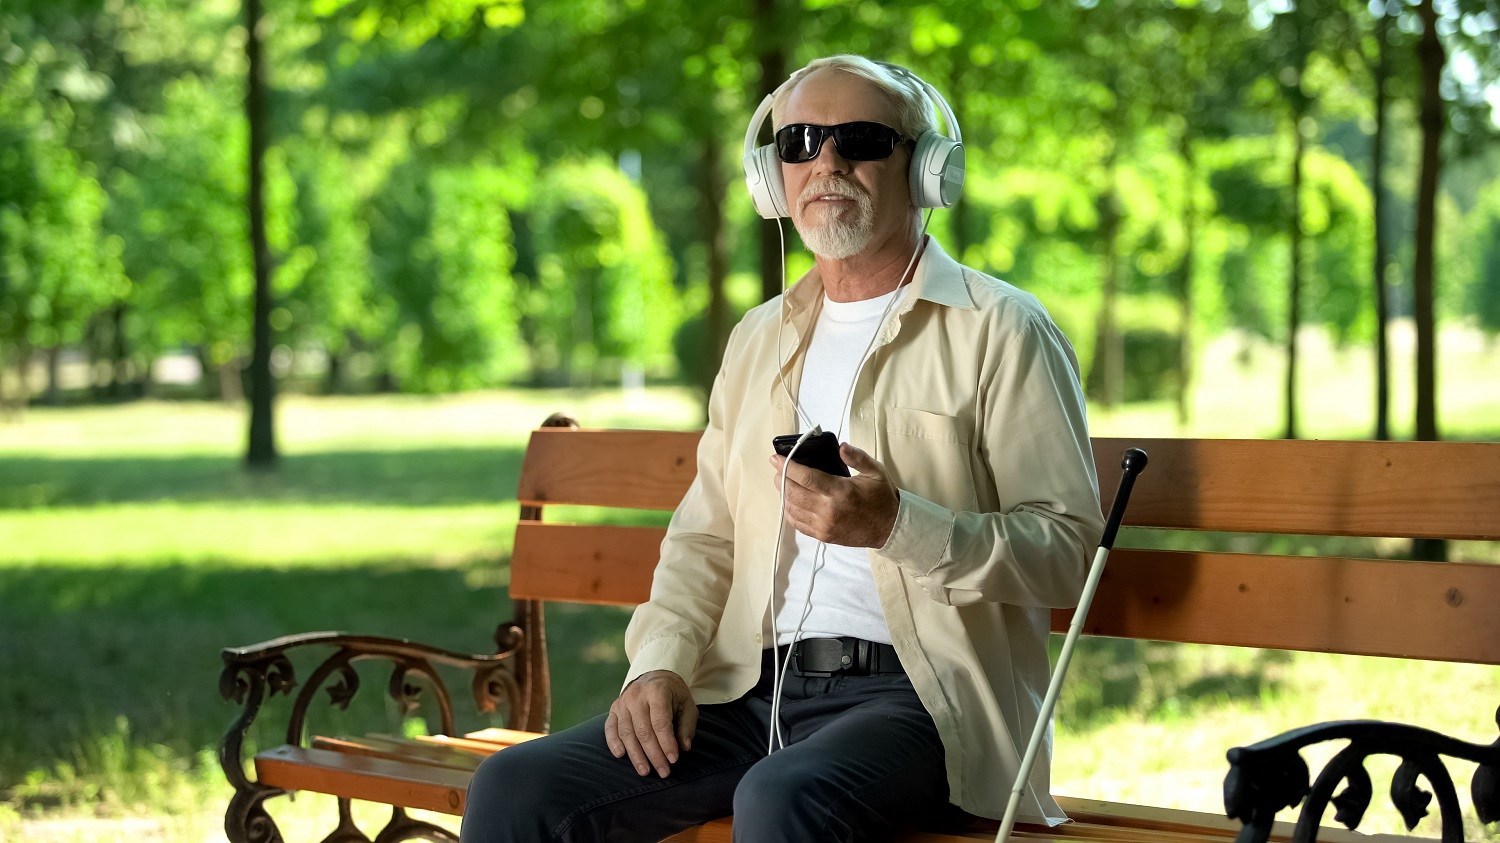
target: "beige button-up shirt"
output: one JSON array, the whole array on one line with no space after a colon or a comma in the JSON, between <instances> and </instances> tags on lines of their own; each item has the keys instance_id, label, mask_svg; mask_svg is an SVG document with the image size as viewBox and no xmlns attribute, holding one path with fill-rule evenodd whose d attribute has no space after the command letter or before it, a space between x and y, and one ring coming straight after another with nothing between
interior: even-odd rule
<instances>
[{"instance_id":1,"label":"beige button-up shirt","mask_svg":"<svg viewBox=\"0 0 1500 843\"><path fill-rule=\"evenodd\" d=\"M1070 345L1033 295L960 265L929 240L909 290L877 338L854 383L848 439L880 460L901 492L894 528L884 548L868 551L871 569L895 649L944 742L950 800L973 814L1001 817L1048 683L1049 608L1075 605L1103 524L1077 362ZM686 679L698 704L726 703L747 693L759 678L762 650L773 642L768 611L774 559L790 560L793 546L789 529L778 549L779 498L768 459L773 435L797 432L793 405L802 359L824 292L816 268L785 294L750 311L732 333L710 400L709 419L698 449L698 474L670 522L648 601L637 608L625 636L631 679L651 670L669 669ZM1019 818L1034 822L1065 818L1049 794L1051 741L1032 772Z\"/></svg>"}]
</instances>

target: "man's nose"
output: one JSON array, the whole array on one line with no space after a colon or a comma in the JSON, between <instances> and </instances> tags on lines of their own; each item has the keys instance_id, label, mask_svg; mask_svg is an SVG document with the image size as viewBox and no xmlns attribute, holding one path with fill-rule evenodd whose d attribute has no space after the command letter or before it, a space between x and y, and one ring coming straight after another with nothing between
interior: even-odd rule
<instances>
[{"instance_id":1,"label":"man's nose","mask_svg":"<svg viewBox=\"0 0 1500 843\"><path fill-rule=\"evenodd\" d=\"M812 161L815 174L847 173L850 168L849 162L839 153L833 136L831 134L824 139L818 154Z\"/></svg>"}]
</instances>

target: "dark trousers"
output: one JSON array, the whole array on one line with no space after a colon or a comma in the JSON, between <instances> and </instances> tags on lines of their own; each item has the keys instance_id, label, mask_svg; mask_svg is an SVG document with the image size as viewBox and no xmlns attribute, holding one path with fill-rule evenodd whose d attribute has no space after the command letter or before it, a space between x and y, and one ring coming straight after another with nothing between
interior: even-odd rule
<instances>
[{"instance_id":1,"label":"dark trousers","mask_svg":"<svg viewBox=\"0 0 1500 843\"><path fill-rule=\"evenodd\" d=\"M759 683L749 694L731 703L703 706L691 751L682 753L667 778L638 775L628 758L614 759L604 742L602 716L561 732L505 749L482 763L470 785L461 835L463 843L542 841L656 841L697 824L733 813L734 840L752 842L878 840L947 812L948 793L943 749L934 725L905 674L804 678L787 671L780 714L786 747L767 757L772 681L771 658L766 654Z\"/></svg>"}]
</instances>

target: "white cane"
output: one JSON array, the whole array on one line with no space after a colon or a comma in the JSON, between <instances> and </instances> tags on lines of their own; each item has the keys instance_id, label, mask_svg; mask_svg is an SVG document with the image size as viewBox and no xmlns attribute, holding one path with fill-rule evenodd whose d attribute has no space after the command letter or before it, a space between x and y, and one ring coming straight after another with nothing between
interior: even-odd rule
<instances>
[{"instance_id":1,"label":"white cane","mask_svg":"<svg viewBox=\"0 0 1500 843\"><path fill-rule=\"evenodd\" d=\"M1087 614L1103 573L1106 561L1121 523L1134 481L1147 464L1147 453L1140 449L1130 448L1123 455L1121 481L1087 579L1076 608L1018 774L995 842L1008 843L1021 799L1049 724L1074 647L1082 632Z\"/></svg>"}]
</instances>

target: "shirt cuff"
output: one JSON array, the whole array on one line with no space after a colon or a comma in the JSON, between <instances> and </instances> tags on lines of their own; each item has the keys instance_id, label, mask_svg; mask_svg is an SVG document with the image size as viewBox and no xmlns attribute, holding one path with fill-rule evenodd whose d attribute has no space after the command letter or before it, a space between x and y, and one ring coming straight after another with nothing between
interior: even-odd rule
<instances>
[{"instance_id":1,"label":"shirt cuff","mask_svg":"<svg viewBox=\"0 0 1500 843\"><path fill-rule=\"evenodd\" d=\"M948 549L956 516L952 511L903 489L899 491L900 502L894 525L885 545L876 551L881 556L906 568L919 576L926 576L941 563Z\"/></svg>"},{"instance_id":2,"label":"shirt cuff","mask_svg":"<svg viewBox=\"0 0 1500 843\"><path fill-rule=\"evenodd\" d=\"M684 639L673 636L664 636L650 641L643 645L632 661L621 690L644 673L660 670L667 670L676 674L691 686L691 678L696 668L700 654Z\"/></svg>"}]
</instances>

